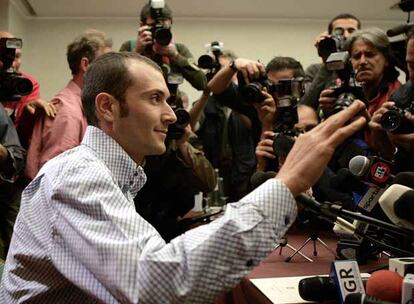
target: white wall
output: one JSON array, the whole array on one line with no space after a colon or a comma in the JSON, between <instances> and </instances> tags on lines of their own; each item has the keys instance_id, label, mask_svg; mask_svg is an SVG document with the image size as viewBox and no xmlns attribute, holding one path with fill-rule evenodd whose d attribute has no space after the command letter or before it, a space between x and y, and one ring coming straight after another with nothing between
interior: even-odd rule
<instances>
[{"instance_id":1,"label":"white wall","mask_svg":"<svg viewBox=\"0 0 414 304\"><path fill-rule=\"evenodd\" d=\"M327 28L328 20L207 20L175 19L173 27L173 33L176 41L185 43L190 49L196 59L205 52L204 44L216 40L224 41L225 48L235 51L238 56L253 59L258 59L265 64L275 55L291 56L301 61L304 67L319 60L313 45L316 35ZM76 35L88 28L94 28L105 31L114 40L114 49L118 50L123 41L134 37L138 21L133 19L87 20L83 19L71 20L36 20L26 21L27 34L24 43L24 71L34 76L40 81L42 98L49 99L65 85L71 76L65 59L66 46ZM386 29L399 23L397 22L371 22L363 20L364 27L377 26ZM194 100L200 95L187 84L183 88L189 94L190 100Z\"/></svg>"},{"instance_id":2,"label":"white wall","mask_svg":"<svg viewBox=\"0 0 414 304\"><path fill-rule=\"evenodd\" d=\"M25 42L27 39L29 34L27 27L27 22L22 15L19 10L14 4L10 4L9 6L8 23L8 31L13 33L15 36L23 39L23 48L28 48L29 46L30 45L25 46Z\"/></svg>"}]
</instances>

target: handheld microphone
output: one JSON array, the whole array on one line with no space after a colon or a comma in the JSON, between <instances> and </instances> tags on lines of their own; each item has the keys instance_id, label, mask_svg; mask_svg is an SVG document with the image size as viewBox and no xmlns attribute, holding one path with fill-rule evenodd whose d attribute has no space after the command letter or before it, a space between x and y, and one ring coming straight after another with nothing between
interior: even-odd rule
<instances>
[{"instance_id":1,"label":"handheld microphone","mask_svg":"<svg viewBox=\"0 0 414 304\"><path fill-rule=\"evenodd\" d=\"M299 281L298 288L299 294L302 299L306 301L312 301L319 302L332 301L337 299L337 290L335 282L333 278L327 276L321 277L323 276L316 276L314 277L304 278Z\"/></svg>"},{"instance_id":2,"label":"handheld microphone","mask_svg":"<svg viewBox=\"0 0 414 304\"><path fill-rule=\"evenodd\" d=\"M366 187L364 183L360 181L360 179L352 173L349 169L345 168L340 168L342 169L338 170L337 174L331 178L330 183L331 188L339 192L345 193L358 192L362 192L366 190Z\"/></svg>"},{"instance_id":3,"label":"handheld microphone","mask_svg":"<svg viewBox=\"0 0 414 304\"><path fill-rule=\"evenodd\" d=\"M365 292L358 265L356 261L336 261L332 263L331 272L331 276L334 280L338 289L338 297L340 303L344 303L345 299L348 294L355 293L365 293Z\"/></svg>"},{"instance_id":4,"label":"handheld microphone","mask_svg":"<svg viewBox=\"0 0 414 304\"><path fill-rule=\"evenodd\" d=\"M359 155L352 158L349 163L349 170L356 176L360 178L364 182L371 186L376 187L382 188L389 184L391 184L394 177L391 173L392 167L392 163L386 160L376 156L368 157Z\"/></svg>"},{"instance_id":5,"label":"handheld microphone","mask_svg":"<svg viewBox=\"0 0 414 304\"><path fill-rule=\"evenodd\" d=\"M408 228L406 229L414 230L414 190L405 186L394 184L389 187L383 194L379 199L379 203L385 213L391 222L401 227Z\"/></svg>"},{"instance_id":6,"label":"handheld microphone","mask_svg":"<svg viewBox=\"0 0 414 304\"><path fill-rule=\"evenodd\" d=\"M401 34L406 33L414 26L414 23L406 23L408 24L404 24L396 26L388 30L387 31L386 33L388 37L392 37L397 36Z\"/></svg>"},{"instance_id":7,"label":"handheld microphone","mask_svg":"<svg viewBox=\"0 0 414 304\"><path fill-rule=\"evenodd\" d=\"M400 304L396 302L383 301L371 296L361 293L354 293L347 295L344 303L347 304Z\"/></svg>"},{"instance_id":8,"label":"handheld microphone","mask_svg":"<svg viewBox=\"0 0 414 304\"><path fill-rule=\"evenodd\" d=\"M378 270L380 271L373 272L367 282L366 289L366 294L377 298L380 300L400 303L401 299L402 291L403 278L397 273L392 271L386 270Z\"/></svg>"},{"instance_id":9,"label":"handheld microphone","mask_svg":"<svg viewBox=\"0 0 414 304\"><path fill-rule=\"evenodd\" d=\"M394 181L394 182L392 183L401 185L414 189L414 172L400 172L395 176Z\"/></svg>"},{"instance_id":10,"label":"handheld microphone","mask_svg":"<svg viewBox=\"0 0 414 304\"><path fill-rule=\"evenodd\" d=\"M412 274L407 274L404 278L403 282L402 291L402 296L401 303L413 303L414 297L414 275Z\"/></svg>"},{"instance_id":11,"label":"handheld microphone","mask_svg":"<svg viewBox=\"0 0 414 304\"><path fill-rule=\"evenodd\" d=\"M338 295L341 294L341 285L336 282L336 277L331 275L332 276L318 276L305 278L299 281L298 288L299 294L301 298L307 301L323 302L328 301L338 301ZM345 271L342 275L341 273L342 279L340 280L351 279L351 273L349 269L341 267ZM358 280L366 282L368 278L365 275L363 279L359 276L359 270L357 274ZM352 284L348 284L349 286Z\"/></svg>"},{"instance_id":12,"label":"handheld microphone","mask_svg":"<svg viewBox=\"0 0 414 304\"><path fill-rule=\"evenodd\" d=\"M391 173L392 164L388 161L375 156L369 158L361 155L358 155L351 159L349 163L349 171L359 178L362 182L368 186L368 189L358 201L358 207L371 213L385 190L383 189L393 182L394 177ZM377 215L383 218L385 216Z\"/></svg>"}]
</instances>

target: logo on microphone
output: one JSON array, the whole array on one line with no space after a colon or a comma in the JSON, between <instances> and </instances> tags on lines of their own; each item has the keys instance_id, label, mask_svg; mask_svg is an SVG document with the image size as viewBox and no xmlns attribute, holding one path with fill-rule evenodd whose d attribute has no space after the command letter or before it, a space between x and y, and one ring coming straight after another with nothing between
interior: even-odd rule
<instances>
[{"instance_id":1,"label":"logo on microphone","mask_svg":"<svg viewBox=\"0 0 414 304\"><path fill-rule=\"evenodd\" d=\"M371 178L376 182L380 183L384 183L390 178L391 172L390 167L387 163L383 162L375 162L371 167L370 171L371 175Z\"/></svg>"}]
</instances>

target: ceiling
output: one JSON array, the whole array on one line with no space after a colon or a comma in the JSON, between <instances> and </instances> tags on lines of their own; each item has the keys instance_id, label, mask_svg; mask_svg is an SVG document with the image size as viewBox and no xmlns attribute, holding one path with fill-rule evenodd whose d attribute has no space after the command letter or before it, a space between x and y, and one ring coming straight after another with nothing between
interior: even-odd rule
<instances>
[{"instance_id":1,"label":"ceiling","mask_svg":"<svg viewBox=\"0 0 414 304\"><path fill-rule=\"evenodd\" d=\"M166 1L173 11L175 18L202 18L259 19L263 18L270 19L292 18L307 19L329 19L340 13L347 12L353 13L362 20L403 21L407 19L406 14L398 9L389 9L398 0L254 0L168 0ZM19 0L9 0L21 8L27 18L137 18L139 9L148 0Z\"/></svg>"}]
</instances>

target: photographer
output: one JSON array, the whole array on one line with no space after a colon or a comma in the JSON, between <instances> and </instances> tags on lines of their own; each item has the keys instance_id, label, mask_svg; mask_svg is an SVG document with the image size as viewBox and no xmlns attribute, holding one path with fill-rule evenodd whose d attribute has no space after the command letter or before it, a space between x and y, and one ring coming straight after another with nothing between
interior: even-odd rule
<instances>
[{"instance_id":1,"label":"photographer","mask_svg":"<svg viewBox=\"0 0 414 304\"><path fill-rule=\"evenodd\" d=\"M354 31L361 28L360 20L351 14L344 13L336 16L331 20L328 26L328 32L324 32L318 35L316 39L315 46L318 51L318 55L322 58L322 63L314 64L310 65L306 70L305 83L308 85L304 95L301 100L301 104L312 108L317 112L319 104L318 100L321 92L333 84L338 76L334 72L330 71L326 68L325 63L330 53L340 50L332 48L341 48L344 43Z\"/></svg>"},{"instance_id":2,"label":"photographer","mask_svg":"<svg viewBox=\"0 0 414 304\"><path fill-rule=\"evenodd\" d=\"M29 79L32 83L33 88L31 93L23 97L18 101L4 101L3 104L8 114L11 118L15 125L18 133L21 144L26 149L28 148L30 139L35 122L36 117L44 114L49 117L54 117L56 113L54 105L40 98L40 86L37 80L33 77L21 72L20 69L22 62L22 51L19 47L16 52L12 67L17 73L21 73L23 77ZM0 31L0 38L14 38L14 35L8 32Z\"/></svg>"},{"instance_id":3,"label":"photographer","mask_svg":"<svg viewBox=\"0 0 414 304\"><path fill-rule=\"evenodd\" d=\"M409 80L403 85L390 97L390 101L383 103L381 107L373 113L372 118L369 124L372 136L373 147L385 158L390 160L394 160L396 172L405 171L414 171L414 118L412 110L412 105L414 98L414 89L413 85L414 77L414 32L410 31L407 35L407 42L406 61L409 74ZM390 114L389 110L397 110L400 114L396 117L400 117L399 124L395 129L384 129L384 123L389 122L385 127L389 124L390 120L384 121L384 113ZM402 129L403 126L407 129Z\"/></svg>"},{"instance_id":4,"label":"photographer","mask_svg":"<svg viewBox=\"0 0 414 304\"><path fill-rule=\"evenodd\" d=\"M0 203L0 259L5 259L7 254L8 249L13 230L14 223L19 209L21 191L15 183L17 178L24 168L26 153L20 143L18 135L12 120L11 120L1 102L0 105ZM0 71L4 67L0 57ZM5 92L0 92L1 96Z\"/></svg>"},{"instance_id":5,"label":"photographer","mask_svg":"<svg viewBox=\"0 0 414 304\"><path fill-rule=\"evenodd\" d=\"M252 135L250 118L229 106L230 105L241 103L240 99L238 95L209 95L208 89L195 104L190 112L194 126L196 121L200 122L196 132L206 156L212 164L214 168L218 168L220 175L223 179L224 193L230 202L236 201L246 194L249 189L249 183L250 177L254 170L256 163L254 155L254 144ZM232 70L228 75L226 72L232 62L237 61L241 62L244 59L237 59L234 53L230 51L224 50L218 58L221 68L209 83L216 81L216 77L221 77L220 74L224 71L226 75L223 79L231 86L237 82L236 73ZM216 90L216 85L213 85L211 89ZM216 82L218 86L222 82Z\"/></svg>"},{"instance_id":6,"label":"photographer","mask_svg":"<svg viewBox=\"0 0 414 304\"><path fill-rule=\"evenodd\" d=\"M171 37L172 11L166 4L161 8L156 9L152 8L154 1L150 1L141 9L140 18L140 25L136 39L127 41L122 44L120 51L133 51L150 58L162 67L164 66L167 70L171 69L171 72L182 74L187 81L197 90L202 90L206 87L207 81L205 74L195 65L193 57L188 48L183 43L175 43L173 38ZM158 27L162 29L168 34L163 34L171 39L164 38L163 41L158 41L155 36Z\"/></svg>"},{"instance_id":7,"label":"photographer","mask_svg":"<svg viewBox=\"0 0 414 304\"><path fill-rule=\"evenodd\" d=\"M356 79L361 85L367 101L367 107L368 111L371 115L382 106L382 104L388 100L392 93L396 91L401 85L397 78L399 74L395 67L394 60L391 53L390 43L388 38L382 30L374 28L354 32L347 41L346 48L350 54L352 66L356 74ZM332 96L333 90L327 89L321 93L319 101L320 105L325 117L330 115L335 105L336 98ZM373 144L368 131L365 138L369 145Z\"/></svg>"}]
</instances>

